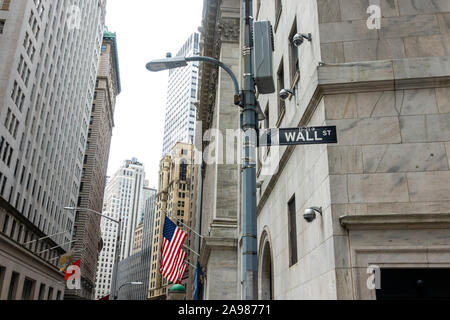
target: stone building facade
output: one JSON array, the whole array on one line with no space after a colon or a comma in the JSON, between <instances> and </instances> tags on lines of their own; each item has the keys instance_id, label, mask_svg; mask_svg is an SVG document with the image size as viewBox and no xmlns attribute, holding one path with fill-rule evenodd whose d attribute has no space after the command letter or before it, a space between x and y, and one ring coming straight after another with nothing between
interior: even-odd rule
<instances>
[{"instance_id":1,"label":"stone building facade","mask_svg":"<svg viewBox=\"0 0 450 320\"><path fill-rule=\"evenodd\" d=\"M226 141L220 138L220 134L225 136L227 130L235 130L240 128L240 116L239 111L233 103L234 90L233 83L229 75L222 69L204 62L200 67L200 78L198 118L201 123L202 128L196 132L196 142L199 138L202 142L196 144L197 149L203 151L203 165L198 168L201 172L203 190L200 205L200 215L201 219L200 230L203 237L201 241L199 262L203 271L202 281L203 293L201 298L207 300L232 299L239 299L238 272L238 246L240 206L240 168L237 160L241 156L235 140L233 149L234 159L230 159L230 154L225 153ZM218 59L231 68L236 75L240 74L240 59L241 55L240 44L240 12L241 0L212 0L204 1L203 18L201 30L201 55Z\"/></svg>"},{"instance_id":2,"label":"stone building facade","mask_svg":"<svg viewBox=\"0 0 450 320\"><path fill-rule=\"evenodd\" d=\"M259 129L320 126L337 126L338 144L258 148L258 179L260 186L257 191L258 247L258 299L382 299L400 297L450 296L435 279L449 275L450 265L450 79L450 5L448 1L378 0L313 0L291 1L253 0L253 16L256 21L269 20L273 26L275 49L273 57L273 71L276 94L257 94L259 103L266 117ZM239 246L240 224L239 167L233 168L225 175L226 166L207 163L203 172L202 235L201 263L205 273L203 299L237 299L241 298ZM233 42L225 41L223 22L232 16L239 25L241 1L204 1L201 53L224 61L239 74L242 59L238 34ZM200 67L201 75L199 117L203 122L202 136L209 128L234 129L239 127L239 119L229 121L236 113L231 101L232 94L230 78L204 63ZM311 34L313 39L297 47L290 41L296 33ZM304 210L316 206L322 210L311 223L304 219ZM284 101L277 94L283 89L291 89L296 93ZM408 290L399 281L413 281L418 286ZM420 280L427 278L425 289L419 287Z\"/></svg>"},{"instance_id":3,"label":"stone building facade","mask_svg":"<svg viewBox=\"0 0 450 320\"><path fill-rule=\"evenodd\" d=\"M60 272L58 267L59 257L66 252L48 237L1 197L0 198L0 300L62 300L64 295L64 291L66 284L64 280L64 273Z\"/></svg>"},{"instance_id":4,"label":"stone building facade","mask_svg":"<svg viewBox=\"0 0 450 320\"><path fill-rule=\"evenodd\" d=\"M337 127L338 144L282 147L259 149L262 166L274 161L277 168L275 174L259 175L262 185L258 193L258 232L259 298L274 299L374 299L426 295L417 288L409 292L392 278L393 292L387 292L383 276L392 271L407 273L412 270L432 278L440 272L449 276L450 259L449 216L450 210L450 56L449 46L450 4L446 1L384 0L380 1L354 0L331 1L325 0L281 1L255 0L254 15L258 20L269 20L273 23L275 40L274 71L278 92L285 87L296 91L284 104L276 94L259 96L260 105L269 117L262 126L269 128L331 125ZM371 14L367 13L370 5L379 5L381 16L379 28L371 28ZM305 41L298 49L289 41L296 32L312 34L312 42ZM302 216L308 207L321 207L322 214L309 224ZM381 282L381 289L368 285L373 269ZM420 281L412 275L408 281ZM444 289L442 296L450 295Z\"/></svg>"}]
</instances>

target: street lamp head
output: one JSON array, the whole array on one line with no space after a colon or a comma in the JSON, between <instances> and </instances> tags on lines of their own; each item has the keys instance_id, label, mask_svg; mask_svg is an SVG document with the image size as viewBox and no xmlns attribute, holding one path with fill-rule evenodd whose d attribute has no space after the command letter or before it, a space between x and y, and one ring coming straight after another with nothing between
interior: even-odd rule
<instances>
[{"instance_id":1,"label":"street lamp head","mask_svg":"<svg viewBox=\"0 0 450 320\"><path fill-rule=\"evenodd\" d=\"M74 207L64 207L65 210L76 210L76 208Z\"/></svg>"},{"instance_id":2,"label":"street lamp head","mask_svg":"<svg viewBox=\"0 0 450 320\"><path fill-rule=\"evenodd\" d=\"M134 285L141 285L144 283L140 282L132 282L129 284Z\"/></svg>"},{"instance_id":3,"label":"street lamp head","mask_svg":"<svg viewBox=\"0 0 450 320\"><path fill-rule=\"evenodd\" d=\"M169 57L171 58L160 59L154 60L148 63L147 63L146 67L149 71L156 72L157 72L170 69L178 68L187 66L187 64L186 57L173 57L175 58Z\"/></svg>"}]
</instances>

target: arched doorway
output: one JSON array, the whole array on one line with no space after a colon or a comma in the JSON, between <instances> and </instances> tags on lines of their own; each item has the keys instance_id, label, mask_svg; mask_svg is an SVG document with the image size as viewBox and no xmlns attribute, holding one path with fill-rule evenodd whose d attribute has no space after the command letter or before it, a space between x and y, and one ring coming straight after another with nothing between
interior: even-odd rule
<instances>
[{"instance_id":1,"label":"arched doorway","mask_svg":"<svg viewBox=\"0 0 450 320\"><path fill-rule=\"evenodd\" d=\"M273 271L272 250L270 238L268 230L264 230L260 243L259 258L259 300L273 300Z\"/></svg>"}]
</instances>

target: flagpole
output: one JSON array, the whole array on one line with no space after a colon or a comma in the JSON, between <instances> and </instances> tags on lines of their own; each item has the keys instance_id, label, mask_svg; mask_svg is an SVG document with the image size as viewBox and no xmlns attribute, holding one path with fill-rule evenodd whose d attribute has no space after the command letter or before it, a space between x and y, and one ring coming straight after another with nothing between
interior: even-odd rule
<instances>
[{"instance_id":1,"label":"flagpole","mask_svg":"<svg viewBox=\"0 0 450 320\"><path fill-rule=\"evenodd\" d=\"M35 240L29 241L25 243L21 244L24 245L25 245L35 242L49 238L53 237L54 236L66 233L68 232L66 231L58 233L55 234L40 238Z\"/></svg>"},{"instance_id":2,"label":"flagpole","mask_svg":"<svg viewBox=\"0 0 450 320\"><path fill-rule=\"evenodd\" d=\"M198 268L194 266L194 265L187 261L184 262L186 263L196 269Z\"/></svg>"},{"instance_id":3,"label":"flagpole","mask_svg":"<svg viewBox=\"0 0 450 320\"><path fill-rule=\"evenodd\" d=\"M187 249L196 255L200 257L200 254L199 254L190 248L184 245L183 244L183 248Z\"/></svg>"},{"instance_id":4,"label":"flagpole","mask_svg":"<svg viewBox=\"0 0 450 320\"><path fill-rule=\"evenodd\" d=\"M37 253L35 254L41 254L47 251L55 249L59 247L63 247L61 246L66 245L77 241L78 240L75 240L65 243L62 244L51 248L45 250Z\"/></svg>"},{"instance_id":5,"label":"flagpole","mask_svg":"<svg viewBox=\"0 0 450 320\"><path fill-rule=\"evenodd\" d=\"M178 219L176 220L183 225L183 226L187 228L195 234L201 238L205 238L203 236L199 234L195 231L186 225Z\"/></svg>"}]
</instances>

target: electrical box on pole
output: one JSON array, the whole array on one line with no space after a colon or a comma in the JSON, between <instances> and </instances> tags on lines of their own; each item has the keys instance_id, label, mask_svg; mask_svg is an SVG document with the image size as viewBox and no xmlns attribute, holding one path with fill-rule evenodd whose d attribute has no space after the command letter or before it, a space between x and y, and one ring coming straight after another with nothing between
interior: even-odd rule
<instances>
[{"instance_id":1,"label":"electrical box on pole","mask_svg":"<svg viewBox=\"0 0 450 320\"><path fill-rule=\"evenodd\" d=\"M275 93L275 87L273 75L273 60L274 42L273 29L270 21L256 21L253 26L253 40L254 50L253 55L254 77L259 93L265 94Z\"/></svg>"}]
</instances>

